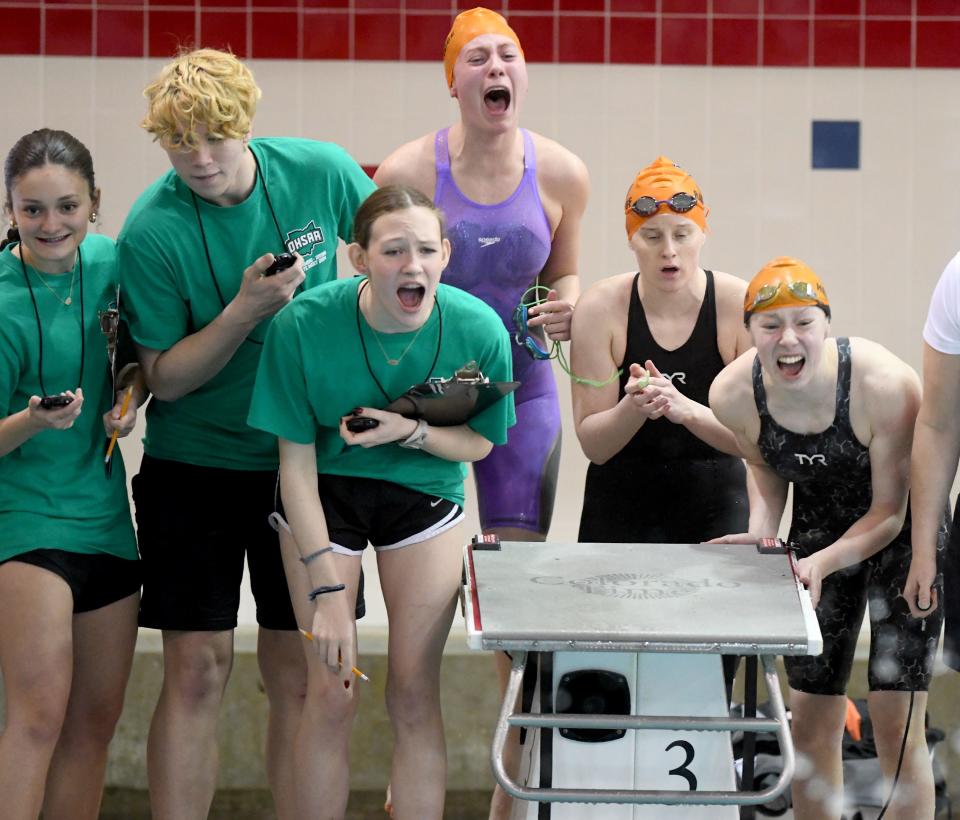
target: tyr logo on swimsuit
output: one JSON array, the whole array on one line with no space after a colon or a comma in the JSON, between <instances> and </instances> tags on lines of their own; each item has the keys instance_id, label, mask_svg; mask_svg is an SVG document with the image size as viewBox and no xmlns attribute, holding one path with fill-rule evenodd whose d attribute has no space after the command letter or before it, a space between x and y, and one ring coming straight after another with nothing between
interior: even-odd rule
<instances>
[{"instance_id":1,"label":"tyr logo on swimsuit","mask_svg":"<svg viewBox=\"0 0 960 820\"><path fill-rule=\"evenodd\" d=\"M685 385L686 373L684 372L677 372L672 374L663 373L662 375L666 378L672 383L675 381Z\"/></svg>"},{"instance_id":2,"label":"tyr logo on swimsuit","mask_svg":"<svg viewBox=\"0 0 960 820\"><path fill-rule=\"evenodd\" d=\"M827 463L825 456L821 454L808 455L799 453L794 453L795 456L801 465L809 465L818 464L826 467Z\"/></svg>"}]
</instances>

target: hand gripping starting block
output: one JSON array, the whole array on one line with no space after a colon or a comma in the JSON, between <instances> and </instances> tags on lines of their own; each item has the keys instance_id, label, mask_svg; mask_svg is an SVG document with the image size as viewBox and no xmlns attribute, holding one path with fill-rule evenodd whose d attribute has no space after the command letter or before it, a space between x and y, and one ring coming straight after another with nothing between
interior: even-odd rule
<instances>
[{"instance_id":1,"label":"hand gripping starting block","mask_svg":"<svg viewBox=\"0 0 960 820\"><path fill-rule=\"evenodd\" d=\"M775 663L776 655L820 654L823 639L808 594L796 578L794 556L784 549L759 549L757 545L500 543L477 540L465 548L463 602L470 648L507 651L512 657L512 669L493 740L491 763L498 783L517 800L514 817L526 820L645 820L649 818L738 818L738 807L764 804L782 793L793 777L794 753ZM730 738L731 731L777 733L785 766L777 782L764 790L737 790ZM721 667L721 654L760 657L773 715L763 718L730 718ZM520 727L523 736L522 765L516 781L505 769L504 750L510 727Z\"/></svg>"}]
</instances>

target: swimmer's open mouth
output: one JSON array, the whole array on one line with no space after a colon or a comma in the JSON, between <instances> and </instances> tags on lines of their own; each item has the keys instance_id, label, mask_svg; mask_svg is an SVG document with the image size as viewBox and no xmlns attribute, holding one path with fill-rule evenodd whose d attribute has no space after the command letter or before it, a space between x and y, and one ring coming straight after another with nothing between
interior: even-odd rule
<instances>
[{"instance_id":1,"label":"swimmer's open mouth","mask_svg":"<svg viewBox=\"0 0 960 820\"><path fill-rule=\"evenodd\" d=\"M423 286L417 285L410 285L398 288L397 294L399 300L404 307L410 309L418 309L424 298L426 290Z\"/></svg>"},{"instance_id":2,"label":"swimmer's open mouth","mask_svg":"<svg viewBox=\"0 0 960 820\"><path fill-rule=\"evenodd\" d=\"M674 274L679 272L679 266L666 266L660 269L662 272L668 274Z\"/></svg>"},{"instance_id":3,"label":"swimmer's open mouth","mask_svg":"<svg viewBox=\"0 0 960 820\"><path fill-rule=\"evenodd\" d=\"M510 91L505 87L499 86L488 89L484 96L484 102L487 108L493 112L498 113L503 113L510 107L511 97Z\"/></svg>"},{"instance_id":4,"label":"swimmer's open mouth","mask_svg":"<svg viewBox=\"0 0 960 820\"><path fill-rule=\"evenodd\" d=\"M796 354L797 355L781 356L777 358L777 366L786 376L795 376L799 374L805 363L805 359L802 355Z\"/></svg>"}]
</instances>

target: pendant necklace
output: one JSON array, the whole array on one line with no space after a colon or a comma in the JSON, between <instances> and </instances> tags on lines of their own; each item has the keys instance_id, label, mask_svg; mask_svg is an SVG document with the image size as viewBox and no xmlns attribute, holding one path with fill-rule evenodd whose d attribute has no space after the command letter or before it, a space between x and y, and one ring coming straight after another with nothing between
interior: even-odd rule
<instances>
[{"instance_id":1,"label":"pendant necklace","mask_svg":"<svg viewBox=\"0 0 960 820\"><path fill-rule=\"evenodd\" d=\"M360 299L365 288L369 283L368 279L359 284L356 306L356 320L358 334L366 367L372 379L388 403L392 400L384 389L371 366L361 325L361 318ZM368 324L386 360L388 365L398 365L409 351L420 334L429 322L430 315L397 359L392 359L388 356L374 328ZM442 312L439 299L435 294L434 301L437 309L438 321L437 344L433 360L428 369L423 381L430 376L436 365L440 354L442 338Z\"/></svg>"},{"instance_id":2,"label":"pendant necklace","mask_svg":"<svg viewBox=\"0 0 960 820\"><path fill-rule=\"evenodd\" d=\"M371 326L375 339L388 365L393 366L398 366L413 346L426 326L427 322L424 322L410 341L397 358L392 358L388 355L380 338L380 334Z\"/></svg>"},{"instance_id":3,"label":"pendant necklace","mask_svg":"<svg viewBox=\"0 0 960 820\"><path fill-rule=\"evenodd\" d=\"M44 278L37 268L32 268L37 277L47 290L51 292L57 300L65 306L69 307L72 303L72 295L77 274L77 263L72 268L70 283L67 296L64 300L57 292ZM21 243L19 250L20 250L21 265L25 265L23 258L24 249ZM26 274L26 268L24 267L25 276ZM82 267L82 260L80 264Z\"/></svg>"}]
</instances>

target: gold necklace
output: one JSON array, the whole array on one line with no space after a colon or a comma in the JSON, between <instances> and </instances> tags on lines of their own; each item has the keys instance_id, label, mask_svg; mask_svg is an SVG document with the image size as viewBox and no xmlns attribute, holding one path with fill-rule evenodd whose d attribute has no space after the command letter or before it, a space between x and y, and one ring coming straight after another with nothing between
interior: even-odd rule
<instances>
[{"instance_id":1,"label":"gold necklace","mask_svg":"<svg viewBox=\"0 0 960 820\"><path fill-rule=\"evenodd\" d=\"M76 277L77 267L75 262L72 271L68 294L66 299L61 298L57 291L48 284L39 271L39 270L32 266L31 267L39 280L64 306L70 306L72 303L72 294ZM22 244L20 248L21 262L23 255Z\"/></svg>"},{"instance_id":2,"label":"gold necklace","mask_svg":"<svg viewBox=\"0 0 960 820\"><path fill-rule=\"evenodd\" d=\"M397 358L391 358L387 353L379 337L379 333L371 325L370 327L373 332L374 337L388 365L393 366L398 366L410 350L426 326L429 322L430 316L426 320L416 333Z\"/></svg>"}]
</instances>

